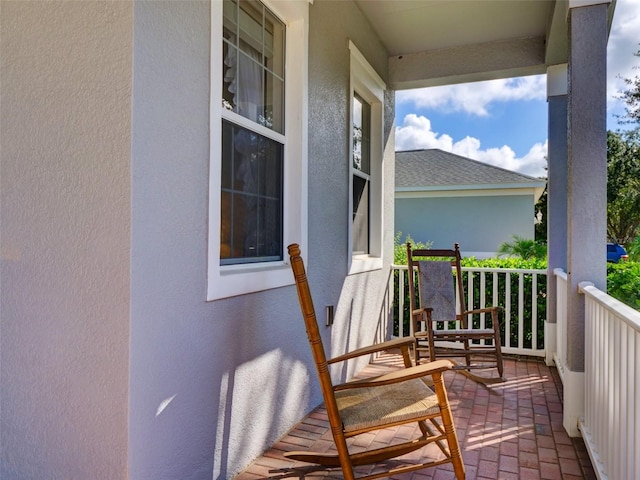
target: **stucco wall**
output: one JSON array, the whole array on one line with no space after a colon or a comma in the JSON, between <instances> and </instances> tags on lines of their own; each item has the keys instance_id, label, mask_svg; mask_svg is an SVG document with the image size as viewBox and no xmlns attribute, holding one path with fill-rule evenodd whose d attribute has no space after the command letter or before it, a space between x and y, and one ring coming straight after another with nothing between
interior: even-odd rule
<instances>
[{"instance_id":1,"label":"stucco wall","mask_svg":"<svg viewBox=\"0 0 640 480\"><path fill-rule=\"evenodd\" d=\"M376 333L375 326L382 307L379 302L386 287L388 268L392 261L393 239L394 143L393 130L395 94L389 91L385 99L384 122L384 155L382 167L384 196L383 201L383 269L363 274L347 276L349 259L351 252L348 242L349 202L349 162L350 54L348 46L350 39L381 77L387 79L387 53L353 2L321 1L310 5L309 69L309 278L312 283L315 305L323 317L325 305L336 305L335 324L322 332L325 345L331 345L333 355L357 346L371 343ZM340 371L344 378L362 367L362 363L353 362L351 370Z\"/></svg>"},{"instance_id":2,"label":"stucco wall","mask_svg":"<svg viewBox=\"0 0 640 480\"><path fill-rule=\"evenodd\" d=\"M322 400L293 286L211 302L206 301L208 216L210 19L209 1L187 2L2 2L2 414L2 478L229 479ZM337 305L336 324L323 331L331 354L372 340L381 305L375 302L385 285L388 269L345 278L348 264L348 119L349 61L348 38L354 42L385 79L387 58L358 9L351 2L318 2L310 7L310 34L309 241L309 274L320 317L325 305ZM393 93L385 105L384 248L390 253L393 235ZM343 380L355 369L334 371Z\"/></svg>"},{"instance_id":3,"label":"stucco wall","mask_svg":"<svg viewBox=\"0 0 640 480\"><path fill-rule=\"evenodd\" d=\"M131 477L138 479L212 478L227 479L247 464L322 400L293 286L211 302L205 302L207 246L209 67L209 3L205 2L135 2L134 53L132 307L130 439ZM356 15L359 36L368 30L357 9L348 3L310 5L310 89L311 132L309 142L309 273L317 308L354 298L354 322L347 322L346 309L339 308L335 327L324 332L337 347L345 343L356 343L373 338L374 331L362 331L355 316L365 305L364 284L350 279L342 293L347 262L347 99L349 73L347 25L335 25L337 7ZM369 277L368 290L375 294L381 287L382 272L377 272ZM336 150L319 148L329 137ZM328 116L314 109L321 108Z\"/></svg>"},{"instance_id":4,"label":"stucco wall","mask_svg":"<svg viewBox=\"0 0 640 480\"><path fill-rule=\"evenodd\" d=\"M479 257L492 256L503 242L513 241L512 234L531 239L534 238L533 197L529 195L509 195L507 196L486 196L419 198L408 198L396 199L395 208L395 230L402 233L402 241L409 234L415 242L433 242L433 248L450 248L454 242L459 243L463 255L474 255Z\"/></svg>"},{"instance_id":5,"label":"stucco wall","mask_svg":"<svg viewBox=\"0 0 640 480\"><path fill-rule=\"evenodd\" d=\"M303 362L309 358L304 329L298 329L297 300L294 289L279 289L212 302L206 302L209 145L209 91L210 16L209 2L153 2L135 2L134 49L134 79L132 172L132 275L130 421L130 475L137 480L191 479L230 478L302 416L310 401L307 386L311 373Z\"/></svg>"},{"instance_id":6,"label":"stucco wall","mask_svg":"<svg viewBox=\"0 0 640 480\"><path fill-rule=\"evenodd\" d=\"M132 3L126 2L4 2L0 3L1 33L1 208L2 261L1 274L1 442L0 477L4 479L121 479L127 477L127 401L129 332L130 154Z\"/></svg>"}]
</instances>

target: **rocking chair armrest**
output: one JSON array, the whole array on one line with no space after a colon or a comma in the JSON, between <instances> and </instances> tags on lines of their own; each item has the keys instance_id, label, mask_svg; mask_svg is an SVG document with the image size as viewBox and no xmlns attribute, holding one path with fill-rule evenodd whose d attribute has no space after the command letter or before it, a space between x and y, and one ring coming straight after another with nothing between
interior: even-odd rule
<instances>
[{"instance_id":1,"label":"rocking chair armrest","mask_svg":"<svg viewBox=\"0 0 640 480\"><path fill-rule=\"evenodd\" d=\"M453 368L452 363L448 360L438 360L431 362L398 370L390 373L375 377L345 383L334 386L334 391L340 391L354 388L373 387L387 385L424 377L424 376L442 373Z\"/></svg>"},{"instance_id":2,"label":"rocking chair armrest","mask_svg":"<svg viewBox=\"0 0 640 480\"><path fill-rule=\"evenodd\" d=\"M415 341L414 337L408 336L410 337L403 337L388 341L364 347L351 351L339 356L327 360L327 363L331 364L340 362L361 356L370 354L385 350L396 349L394 348L410 347L414 345Z\"/></svg>"},{"instance_id":3,"label":"rocking chair armrest","mask_svg":"<svg viewBox=\"0 0 640 480\"><path fill-rule=\"evenodd\" d=\"M463 312L463 315L475 314L484 313L495 312L504 310L504 308L500 306L492 306L494 307L489 307L471 310L467 310Z\"/></svg>"},{"instance_id":4,"label":"rocking chair armrest","mask_svg":"<svg viewBox=\"0 0 640 480\"><path fill-rule=\"evenodd\" d=\"M425 307L423 308L415 309L412 311L412 315L418 315L424 313L432 312L433 310L433 308L429 307Z\"/></svg>"}]
</instances>

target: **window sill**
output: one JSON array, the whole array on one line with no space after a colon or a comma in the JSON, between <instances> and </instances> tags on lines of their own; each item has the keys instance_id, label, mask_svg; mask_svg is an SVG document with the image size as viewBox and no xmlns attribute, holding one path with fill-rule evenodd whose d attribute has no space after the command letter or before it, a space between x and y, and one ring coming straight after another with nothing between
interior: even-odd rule
<instances>
[{"instance_id":1,"label":"window sill","mask_svg":"<svg viewBox=\"0 0 640 480\"><path fill-rule=\"evenodd\" d=\"M210 270L209 287L207 300L212 301L235 296L249 294L290 285L295 283L288 263L283 261L263 264L238 265L214 268Z\"/></svg>"},{"instance_id":2,"label":"window sill","mask_svg":"<svg viewBox=\"0 0 640 480\"><path fill-rule=\"evenodd\" d=\"M352 257L349 275L362 273L370 271L378 270L382 270L382 258L378 257L374 257L369 255L356 255Z\"/></svg>"}]
</instances>

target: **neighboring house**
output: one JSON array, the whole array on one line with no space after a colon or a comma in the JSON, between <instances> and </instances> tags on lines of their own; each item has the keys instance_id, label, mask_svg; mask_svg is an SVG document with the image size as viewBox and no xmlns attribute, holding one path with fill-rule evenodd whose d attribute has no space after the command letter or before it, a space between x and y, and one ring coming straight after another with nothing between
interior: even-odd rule
<instances>
[{"instance_id":1,"label":"neighboring house","mask_svg":"<svg viewBox=\"0 0 640 480\"><path fill-rule=\"evenodd\" d=\"M456 242L460 244L463 255L484 258L494 256L503 242L512 241L514 235L530 239L534 239L534 206L544 190L546 181L534 178L437 149L396 152L395 189L395 232L402 232L402 241L408 234L415 242L433 242L433 248L449 248Z\"/></svg>"},{"instance_id":2,"label":"neighboring house","mask_svg":"<svg viewBox=\"0 0 640 480\"><path fill-rule=\"evenodd\" d=\"M0 2L1 141L0 470L1 479L43 479L222 480L231 478L322 401L286 256L287 243L301 243L317 310L335 305L334 324L321 331L331 356L387 336L376 329L383 307L393 254L394 126L395 90L534 74L548 74L550 207L557 223L550 222L550 267L568 267L568 304L577 303L577 281L590 280L598 286L607 278L601 243L606 233L606 46L611 9L607 0L433 2L293 0L172 2L123 0L82 2ZM584 369L579 330L568 369ZM345 379L362 367L331 371L336 379Z\"/></svg>"}]
</instances>

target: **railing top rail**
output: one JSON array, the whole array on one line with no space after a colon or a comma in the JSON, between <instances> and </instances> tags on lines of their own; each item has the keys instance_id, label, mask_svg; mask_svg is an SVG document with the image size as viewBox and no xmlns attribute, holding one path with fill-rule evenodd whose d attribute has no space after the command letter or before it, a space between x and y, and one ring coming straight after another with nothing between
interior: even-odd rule
<instances>
[{"instance_id":1,"label":"railing top rail","mask_svg":"<svg viewBox=\"0 0 640 480\"><path fill-rule=\"evenodd\" d=\"M537 274L547 274L547 269L530 269L508 268L499 268L479 267L475 267L463 266L462 269L464 271L487 272L499 272L497 273L506 272L514 273Z\"/></svg>"},{"instance_id":2,"label":"railing top rail","mask_svg":"<svg viewBox=\"0 0 640 480\"><path fill-rule=\"evenodd\" d=\"M464 266L462 268L463 271L486 272L492 273L490 272L504 273L506 272L515 273L536 274L545 275L548 273L546 269L534 269L500 268L474 267ZM400 265L392 264L391 269L406 270L408 265Z\"/></svg>"},{"instance_id":3,"label":"railing top rail","mask_svg":"<svg viewBox=\"0 0 640 480\"><path fill-rule=\"evenodd\" d=\"M578 288L579 292L595 300L601 306L613 313L635 330L640 333L640 313L627 305L595 287L591 282L580 282Z\"/></svg>"},{"instance_id":4,"label":"railing top rail","mask_svg":"<svg viewBox=\"0 0 640 480\"><path fill-rule=\"evenodd\" d=\"M558 277L563 278L561 279L567 280L567 273L561 268L556 268L553 270L553 274Z\"/></svg>"}]
</instances>

